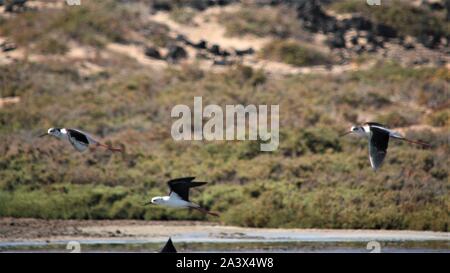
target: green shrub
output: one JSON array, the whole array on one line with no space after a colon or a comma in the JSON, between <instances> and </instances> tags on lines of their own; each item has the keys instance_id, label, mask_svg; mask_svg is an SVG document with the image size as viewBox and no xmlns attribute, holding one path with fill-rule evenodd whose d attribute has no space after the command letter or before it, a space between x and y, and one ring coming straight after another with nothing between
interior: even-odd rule
<instances>
[{"instance_id":1,"label":"green shrub","mask_svg":"<svg viewBox=\"0 0 450 273\"><path fill-rule=\"evenodd\" d=\"M344 0L333 3L330 8L338 12L361 13L366 17L371 19L375 22L385 24L392 27L398 31L401 36L409 35L417 37L424 35L429 35L434 34L446 37L450 34L450 23L446 21L445 14L433 12L422 7L416 7L407 1L395 0L386 2L379 6L369 6L364 1L352 0Z\"/></svg>"},{"instance_id":2,"label":"green shrub","mask_svg":"<svg viewBox=\"0 0 450 273\"><path fill-rule=\"evenodd\" d=\"M260 7L252 5L247 5L235 12L222 13L219 17L219 22L225 25L227 35L232 36L240 36L250 34L262 37L267 36L275 36L281 38L294 37L299 35L301 28L299 20L297 18L294 10L287 7Z\"/></svg>"},{"instance_id":3,"label":"green shrub","mask_svg":"<svg viewBox=\"0 0 450 273\"><path fill-rule=\"evenodd\" d=\"M263 47L260 53L260 57L271 60L283 62L297 66L304 66L317 65L330 64L331 62L330 58L323 54L315 50L305 47L298 43L294 41L290 41L278 40L279 41L274 41L267 44Z\"/></svg>"},{"instance_id":4,"label":"green shrub","mask_svg":"<svg viewBox=\"0 0 450 273\"><path fill-rule=\"evenodd\" d=\"M435 112L428 116L428 121L430 125L439 127L443 127L450 126L450 110L446 109L447 110L443 110Z\"/></svg>"}]
</instances>

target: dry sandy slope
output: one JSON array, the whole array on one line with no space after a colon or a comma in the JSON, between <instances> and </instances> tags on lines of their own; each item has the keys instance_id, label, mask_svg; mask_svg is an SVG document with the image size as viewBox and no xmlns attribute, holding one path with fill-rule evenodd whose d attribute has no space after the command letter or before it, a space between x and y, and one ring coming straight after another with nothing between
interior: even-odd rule
<instances>
[{"instance_id":1,"label":"dry sandy slope","mask_svg":"<svg viewBox=\"0 0 450 273\"><path fill-rule=\"evenodd\" d=\"M238 10L240 6L236 4L223 7L211 7L202 12L198 12L192 20L193 23L188 25L184 24L180 24L172 20L168 12L160 12L150 15L148 19L158 23L166 25L170 28L172 36L176 37L179 33L195 43L201 40L207 41L209 45L216 44L225 49L232 51L236 49L242 50L250 47L257 51L261 49L266 44L272 40L272 38L266 37L258 37L251 35L244 35L241 37L227 37L225 27L218 22L218 17L221 13L228 12L232 12ZM268 73L278 75L303 74L315 73L324 74L336 74L348 71L358 70L370 68L373 64L372 63L362 66L355 64L336 65L328 67L322 65L305 67L298 67L284 63L256 58L256 56L248 56L242 59L242 63L257 69L261 69ZM202 67L205 69L213 69L218 67ZM195 54L190 54L191 58Z\"/></svg>"}]
</instances>

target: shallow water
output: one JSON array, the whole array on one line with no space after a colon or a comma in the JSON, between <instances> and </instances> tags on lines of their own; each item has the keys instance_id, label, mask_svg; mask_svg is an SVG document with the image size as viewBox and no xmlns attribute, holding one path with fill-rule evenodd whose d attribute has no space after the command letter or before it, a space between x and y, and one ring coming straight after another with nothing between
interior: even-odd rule
<instances>
[{"instance_id":1,"label":"shallow water","mask_svg":"<svg viewBox=\"0 0 450 273\"><path fill-rule=\"evenodd\" d=\"M174 240L174 244L179 252L266 252L325 253L369 253L377 250L370 247L366 241L328 242L311 241L307 242L282 241L270 242L240 242L236 241L220 242L190 242ZM156 252L161 249L165 242L147 242L143 240L79 240L81 252ZM433 252L450 253L450 241L373 241L371 244L379 245L379 252L386 253L398 253ZM54 241L52 242L0 242L0 252L72 252L67 247L68 241Z\"/></svg>"}]
</instances>

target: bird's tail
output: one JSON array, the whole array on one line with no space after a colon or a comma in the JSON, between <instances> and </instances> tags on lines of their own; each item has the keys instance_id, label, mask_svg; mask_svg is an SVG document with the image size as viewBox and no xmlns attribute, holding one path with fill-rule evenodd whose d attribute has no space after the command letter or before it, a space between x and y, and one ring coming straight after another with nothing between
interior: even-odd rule
<instances>
[{"instance_id":1,"label":"bird's tail","mask_svg":"<svg viewBox=\"0 0 450 273\"><path fill-rule=\"evenodd\" d=\"M101 143L97 143L98 146L100 146L104 147L109 150L113 152L119 152L123 153L124 151L124 149L122 148L116 148L112 147L109 145L108 145Z\"/></svg>"},{"instance_id":2,"label":"bird's tail","mask_svg":"<svg viewBox=\"0 0 450 273\"><path fill-rule=\"evenodd\" d=\"M192 206L190 208L196 209L197 210L203 213L207 214L217 217L221 216L218 214L220 213L214 212L212 212L200 207L196 207Z\"/></svg>"},{"instance_id":3,"label":"bird's tail","mask_svg":"<svg viewBox=\"0 0 450 273\"><path fill-rule=\"evenodd\" d=\"M403 138L397 138L397 139L408 142L409 143L420 145L425 146L423 147L428 147L432 146L428 143L418 140L413 140L402 137Z\"/></svg>"}]
</instances>

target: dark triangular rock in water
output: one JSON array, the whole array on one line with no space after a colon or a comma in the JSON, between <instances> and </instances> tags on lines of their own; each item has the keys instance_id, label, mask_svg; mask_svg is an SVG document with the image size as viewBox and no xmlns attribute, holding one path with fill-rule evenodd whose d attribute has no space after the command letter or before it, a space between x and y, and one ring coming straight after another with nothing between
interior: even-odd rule
<instances>
[{"instance_id":1,"label":"dark triangular rock in water","mask_svg":"<svg viewBox=\"0 0 450 273\"><path fill-rule=\"evenodd\" d=\"M177 251L172 242L171 238L169 238L169 239L166 243L164 247L160 250L160 253L177 253Z\"/></svg>"}]
</instances>

